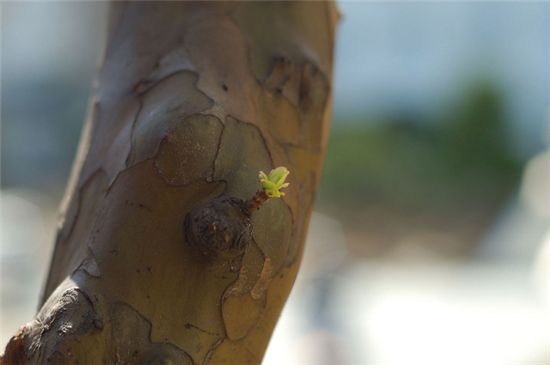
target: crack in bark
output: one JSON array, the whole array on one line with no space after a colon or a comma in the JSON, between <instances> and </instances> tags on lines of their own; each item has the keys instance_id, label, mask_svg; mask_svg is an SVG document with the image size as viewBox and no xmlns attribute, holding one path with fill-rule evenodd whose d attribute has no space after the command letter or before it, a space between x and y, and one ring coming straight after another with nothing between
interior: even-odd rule
<instances>
[{"instance_id":1,"label":"crack in bark","mask_svg":"<svg viewBox=\"0 0 550 365\"><path fill-rule=\"evenodd\" d=\"M222 129L219 136L216 148L216 152L213 159L212 164L212 171L211 180L215 182L216 170L216 161L218 160L222 142L225 133L226 127L225 121L222 121ZM225 181L227 186L227 180L222 180Z\"/></svg>"},{"instance_id":2,"label":"crack in bark","mask_svg":"<svg viewBox=\"0 0 550 365\"><path fill-rule=\"evenodd\" d=\"M208 351L202 363L202 365L207 365L214 354L216 350L226 339L227 338L221 338L211 346Z\"/></svg>"},{"instance_id":3,"label":"crack in bark","mask_svg":"<svg viewBox=\"0 0 550 365\"><path fill-rule=\"evenodd\" d=\"M188 322L183 326L187 329L189 329L193 328L198 330L206 334L214 336L223 336L222 334L211 332L203 329L198 326Z\"/></svg>"},{"instance_id":4,"label":"crack in bark","mask_svg":"<svg viewBox=\"0 0 550 365\"><path fill-rule=\"evenodd\" d=\"M143 102L141 97L139 96L138 95L137 99L139 106L138 105L138 110L132 123L130 134L130 148L128 154L126 158L125 163L126 168L130 167L130 160L132 157L132 153L134 149L134 133L137 121L140 117L143 106ZM118 176L123 171L119 171L113 180L109 187L112 185Z\"/></svg>"}]
</instances>

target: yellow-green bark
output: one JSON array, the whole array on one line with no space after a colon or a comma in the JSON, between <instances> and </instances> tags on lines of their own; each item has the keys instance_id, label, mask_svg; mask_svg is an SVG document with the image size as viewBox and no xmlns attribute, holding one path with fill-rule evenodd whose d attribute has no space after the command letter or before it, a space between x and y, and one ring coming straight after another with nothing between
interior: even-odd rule
<instances>
[{"instance_id":1,"label":"yellow-green bark","mask_svg":"<svg viewBox=\"0 0 550 365\"><path fill-rule=\"evenodd\" d=\"M334 4L306 2L248 3L132 2L113 4L107 44L73 172L63 204L61 220L41 311L8 344L3 363L98 363L253 364L261 362L268 341L297 274L315 191L318 184L330 124L333 39L337 14ZM259 188L257 173L282 165L288 167L290 186L282 199L271 199L250 216L250 236L238 252L209 254L195 248L184 223L190 211L226 198L249 199Z\"/></svg>"}]
</instances>

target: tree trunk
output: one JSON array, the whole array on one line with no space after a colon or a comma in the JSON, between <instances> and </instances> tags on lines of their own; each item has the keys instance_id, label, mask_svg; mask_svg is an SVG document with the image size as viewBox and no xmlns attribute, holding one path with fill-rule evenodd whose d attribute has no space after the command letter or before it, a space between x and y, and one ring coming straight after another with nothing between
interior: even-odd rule
<instances>
[{"instance_id":1,"label":"tree trunk","mask_svg":"<svg viewBox=\"0 0 550 365\"><path fill-rule=\"evenodd\" d=\"M314 197L319 180L330 125L332 57L337 12L334 4L306 2L247 3L131 2L112 5L107 44L74 168L62 206L62 218L39 313L10 340L1 363L102 363L249 364L260 363L277 320L297 274ZM243 214L242 203L259 191L258 172L282 165L291 171L286 197L270 199L250 215Z\"/></svg>"}]
</instances>

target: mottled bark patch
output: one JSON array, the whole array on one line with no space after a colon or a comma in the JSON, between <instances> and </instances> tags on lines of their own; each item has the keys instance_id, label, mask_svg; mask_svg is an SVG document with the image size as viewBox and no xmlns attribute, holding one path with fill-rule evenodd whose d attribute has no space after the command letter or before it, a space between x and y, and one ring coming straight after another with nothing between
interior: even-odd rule
<instances>
[{"instance_id":1,"label":"mottled bark patch","mask_svg":"<svg viewBox=\"0 0 550 365\"><path fill-rule=\"evenodd\" d=\"M251 296L251 292L256 286L260 279L262 274L265 257L255 242L253 241L247 247L240 269L238 279L230 286L226 290L223 296L222 305L222 311L227 337L232 340L236 340L245 337L258 322L265 307L265 298L255 299ZM242 308L247 308L247 311L243 313Z\"/></svg>"},{"instance_id":2,"label":"mottled bark patch","mask_svg":"<svg viewBox=\"0 0 550 365\"><path fill-rule=\"evenodd\" d=\"M158 172L152 158L122 171L106 196L106 201L98 216L96 226L100 229L90 246L101 273L101 280L91 279L86 282L88 286L96 285L110 302L124 301L151 323L151 341L155 343L168 342L182 349L198 364L202 363L210 347L225 336L221 317L220 302L224 289L237 279L237 272L231 271L229 262L221 261L222 265L212 265L206 257L191 251L183 232L184 219L191 208L220 196L223 192L225 183L200 180L184 185L170 185ZM240 262L235 262L233 266L240 267Z\"/></svg>"},{"instance_id":3,"label":"mottled bark patch","mask_svg":"<svg viewBox=\"0 0 550 365\"><path fill-rule=\"evenodd\" d=\"M296 62L284 56L272 55L269 71L263 82L264 87L275 96L271 102L277 105L279 110L286 105L286 113L290 118L278 118L272 125L273 135L282 143L305 147L315 151L319 150L323 131L321 127L327 99L329 94L329 84L325 76L314 63L308 61ZM285 101L291 105L294 109L290 108Z\"/></svg>"},{"instance_id":4,"label":"mottled bark patch","mask_svg":"<svg viewBox=\"0 0 550 365\"><path fill-rule=\"evenodd\" d=\"M243 259L238 280L226 289L222 302L222 311L227 335L233 339L244 337L260 318L265 305L264 294L272 278L285 262L291 240L292 224L292 214L287 205L280 199L270 199L259 209L251 213L253 245L249 245ZM220 143L219 152L215 162L214 179L222 179L227 182L226 195L244 199L252 197L259 187L257 179L258 171L268 169L271 165L271 160L264 137L256 126L228 117ZM240 316L234 315L239 307L249 308L249 312Z\"/></svg>"},{"instance_id":5,"label":"mottled bark patch","mask_svg":"<svg viewBox=\"0 0 550 365\"><path fill-rule=\"evenodd\" d=\"M271 260L272 271L275 273L281 268L287 256L291 242L292 224L292 215L290 210L286 204L280 199L271 199L252 215L252 235L258 246L265 256Z\"/></svg>"},{"instance_id":6,"label":"mottled bark patch","mask_svg":"<svg viewBox=\"0 0 550 365\"><path fill-rule=\"evenodd\" d=\"M239 295L250 292L250 291L260 276L264 259L264 256L256 243L252 240L250 244L246 248L245 254L242 259L242 264L238 270L238 278L226 290L223 297L227 297L231 295Z\"/></svg>"},{"instance_id":7,"label":"mottled bark patch","mask_svg":"<svg viewBox=\"0 0 550 365\"><path fill-rule=\"evenodd\" d=\"M195 71L195 67L190 61L189 55L185 47L181 46L170 50L160 58L152 72L148 76L147 78L137 83L134 87L134 92L138 93L142 93L154 86L154 84L167 77L181 71Z\"/></svg>"},{"instance_id":8,"label":"mottled bark patch","mask_svg":"<svg viewBox=\"0 0 550 365\"><path fill-rule=\"evenodd\" d=\"M226 195L244 199L250 199L259 188L257 177L259 170L268 170L273 167L270 155L265 141L259 129L253 124L242 122L232 117L228 117L225 122L225 127L221 139L218 154L214 164L214 180L223 180L227 182Z\"/></svg>"},{"instance_id":9,"label":"mottled bark patch","mask_svg":"<svg viewBox=\"0 0 550 365\"><path fill-rule=\"evenodd\" d=\"M221 133L223 129L223 125L219 119L213 116L205 115L192 115L176 125L172 130L168 131L165 137L161 140L159 151L155 159L154 164L160 176L168 183L172 185L185 185L197 180L212 180L213 170L213 163L217 153Z\"/></svg>"},{"instance_id":10,"label":"mottled bark patch","mask_svg":"<svg viewBox=\"0 0 550 365\"><path fill-rule=\"evenodd\" d=\"M327 7L315 2L258 2L250 4L242 3L232 14L234 20L248 38L250 45L249 57L253 72L258 80L265 80L270 71L272 57L276 54L284 56L292 60L296 63L303 63L309 59L327 74L330 72L332 60L332 44L328 38L332 38L331 24L326 23ZM304 17L317 21L303 21ZM265 30L268 23L269 31ZM297 21L288 21L292 19Z\"/></svg>"},{"instance_id":11,"label":"mottled bark patch","mask_svg":"<svg viewBox=\"0 0 550 365\"><path fill-rule=\"evenodd\" d=\"M159 365L172 364L193 365L193 362L187 353L173 344L169 343L157 343L151 342L150 336L151 326L150 322L134 309L130 306L124 303L114 303L110 312L112 340L112 353L110 359L115 359L117 364L150 364Z\"/></svg>"},{"instance_id":12,"label":"mottled bark patch","mask_svg":"<svg viewBox=\"0 0 550 365\"><path fill-rule=\"evenodd\" d=\"M265 304L265 300L253 298L249 293L241 295L234 295L227 297L223 303L222 311L226 329L227 337L232 340L237 340L246 337L250 331L258 322ZM242 311L244 307L247 311Z\"/></svg>"},{"instance_id":13,"label":"mottled bark patch","mask_svg":"<svg viewBox=\"0 0 550 365\"><path fill-rule=\"evenodd\" d=\"M213 101L196 88L197 75L189 71L181 71L163 78L159 81L144 94L141 98L142 107L133 127L132 138L132 148L126 165L130 166L154 156L162 139L185 118L192 114L198 113L207 109L213 105Z\"/></svg>"}]
</instances>

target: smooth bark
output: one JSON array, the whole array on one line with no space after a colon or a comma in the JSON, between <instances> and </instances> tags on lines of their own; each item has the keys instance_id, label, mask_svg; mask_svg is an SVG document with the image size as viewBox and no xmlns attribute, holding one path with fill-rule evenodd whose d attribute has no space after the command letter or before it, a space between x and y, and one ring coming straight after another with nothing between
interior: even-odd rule
<instances>
[{"instance_id":1,"label":"smooth bark","mask_svg":"<svg viewBox=\"0 0 550 365\"><path fill-rule=\"evenodd\" d=\"M64 202L54 253L39 313L10 340L2 360L4 364L35 363L99 363L249 364L260 363L277 320L297 274L311 210L322 167L331 116L331 83L333 43L337 12L333 3L296 2L258 3L129 2L113 4L106 48L90 105L90 109ZM257 173L278 166L288 166L290 186L282 199L270 199L249 216L243 215L239 204L254 195L259 187Z\"/></svg>"}]
</instances>

